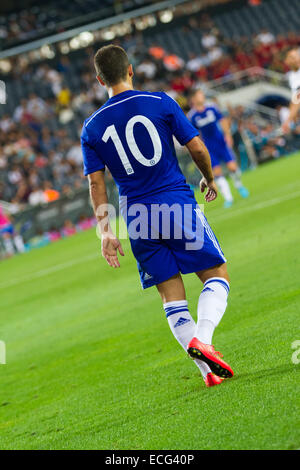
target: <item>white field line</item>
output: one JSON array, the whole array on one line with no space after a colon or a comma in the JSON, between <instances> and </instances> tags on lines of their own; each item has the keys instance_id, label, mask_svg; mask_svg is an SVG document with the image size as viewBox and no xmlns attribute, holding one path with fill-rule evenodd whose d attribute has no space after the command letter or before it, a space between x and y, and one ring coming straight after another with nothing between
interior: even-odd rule
<instances>
[{"instance_id":1,"label":"white field line","mask_svg":"<svg viewBox=\"0 0 300 470\"><path fill-rule=\"evenodd\" d=\"M6 282L0 284L0 289L9 287L25 282L40 278L48 275L65 269L74 266L78 264L92 260L97 258L97 254L95 253L81 258L73 259L69 261L55 265L35 272L31 274L28 274L18 278L12 279Z\"/></svg>"},{"instance_id":2,"label":"white field line","mask_svg":"<svg viewBox=\"0 0 300 470\"><path fill-rule=\"evenodd\" d=\"M221 214L218 210L218 214L211 213L208 217L216 219L214 221L227 220L237 215L240 215L249 212L255 211L278 204L282 202L290 200L295 198L300 197L300 191L296 191L296 192L272 199L254 204L250 206L244 208L242 207L236 210L232 209L224 209Z\"/></svg>"},{"instance_id":3,"label":"white field line","mask_svg":"<svg viewBox=\"0 0 300 470\"><path fill-rule=\"evenodd\" d=\"M46 268L31 274L16 278L0 284L0 289L2 289L20 284L29 281L40 278L76 265L84 262L89 261L98 257L97 253L91 254L84 257L75 259ZM225 208L221 215L212 214L209 216L213 218L217 217L215 221L223 220L227 220L238 215L258 210L275 205L284 201L287 201L295 198L300 197L300 191L289 194L252 205L247 207L234 210L227 210Z\"/></svg>"}]
</instances>

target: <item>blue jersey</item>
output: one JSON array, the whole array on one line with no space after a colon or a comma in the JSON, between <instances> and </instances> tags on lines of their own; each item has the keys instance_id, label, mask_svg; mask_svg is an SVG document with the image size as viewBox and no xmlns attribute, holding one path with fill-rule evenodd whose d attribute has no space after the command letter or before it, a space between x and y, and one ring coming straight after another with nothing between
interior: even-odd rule
<instances>
[{"instance_id":1,"label":"blue jersey","mask_svg":"<svg viewBox=\"0 0 300 470\"><path fill-rule=\"evenodd\" d=\"M149 195L170 190L170 189L187 187L186 181L181 171L176 157L173 139L173 134L180 144L184 145L199 133L189 121L177 103L163 92L150 93L133 90L128 90L112 97L99 109L84 122L81 138L85 175L101 170L107 167L110 171L118 187L120 196L128 196L128 201L142 198Z\"/></svg>"},{"instance_id":2,"label":"blue jersey","mask_svg":"<svg viewBox=\"0 0 300 470\"><path fill-rule=\"evenodd\" d=\"M209 150L215 149L215 148L226 145L223 133L220 127L219 121L224 117L217 107L211 105L207 105L202 111L198 111L193 109L188 113L188 117L195 128L200 131L200 133L205 144Z\"/></svg>"}]
</instances>

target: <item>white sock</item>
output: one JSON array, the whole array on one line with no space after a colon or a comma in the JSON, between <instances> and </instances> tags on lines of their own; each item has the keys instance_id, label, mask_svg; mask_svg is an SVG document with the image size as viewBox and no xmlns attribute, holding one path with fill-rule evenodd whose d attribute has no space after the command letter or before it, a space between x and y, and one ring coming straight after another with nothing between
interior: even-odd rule
<instances>
[{"instance_id":1,"label":"white sock","mask_svg":"<svg viewBox=\"0 0 300 470\"><path fill-rule=\"evenodd\" d=\"M14 253L14 247L12 242L10 238L4 238L4 240L3 241L5 250L8 255L13 255Z\"/></svg>"},{"instance_id":2,"label":"white sock","mask_svg":"<svg viewBox=\"0 0 300 470\"><path fill-rule=\"evenodd\" d=\"M186 300L182 300L180 301L176 301L164 303L163 305L170 328L174 336L179 343L185 351L187 351L187 347L191 339L194 337L196 326L195 322L189 312L188 308L188 304ZM195 359L194 361L201 373L203 378L205 379L207 374L211 371L207 364L202 361Z\"/></svg>"},{"instance_id":3,"label":"white sock","mask_svg":"<svg viewBox=\"0 0 300 470\"><path fill-rule=\"evenodd\" d=\"M215 180L218 187L225 201L229 201L231 202L233 201L233 197L231 192L230 187L228 182L224 176L217 176Z\"/></svg>"},{"instance_id":4,"label":"white sock","mask_svg":"<svg viewBox=\"0 0 300 470\"><path fill-rule=\"evenodd\" d=\"M14 243L16 247L18 252L21 253L25 252L25 248L23 240L24 239L20 236L22 235L16 235L14 238Z\"/></svg>"},{"instance_id":5,"label":"white sock","mask_svg":"<svg viewBox=\"0 0 300 470\"><path fill-rule=\"evenodd\" d=\"M206 344L212 344L212 337L215 329L218 325L224 314L227 306L227 301L229 290L229 283L223 278L214 277L209 279L204 283L204 287L200 295L198 305L198 318L195 335L200 341Z\"/></svg>"},{"instance_id":6,"label":"white sock","mask_svg":"<svg viewBox=\"0 0 300 470\"><path fill-rule=\"evenodd\" d=\"M244 186L243 185L241 181L241 171L239 168L234 172L230 172L230 176L236 189L239 189Z\"/></svg>"}]
</instances>

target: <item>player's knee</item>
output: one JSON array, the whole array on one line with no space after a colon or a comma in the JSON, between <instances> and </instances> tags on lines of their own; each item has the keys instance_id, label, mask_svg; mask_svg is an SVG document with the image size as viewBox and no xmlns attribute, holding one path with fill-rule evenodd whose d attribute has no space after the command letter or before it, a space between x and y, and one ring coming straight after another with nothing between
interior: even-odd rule
<instances>
[{"instance_id":1,"label":"player's knee","mask_svg":"<svg viewBox=\"0 0 300 470\"><path fill-rule=\"evenodd\" d=\"M228 264L224 263L215 268L213 275L213 277L217 277L224 278L229 284L230 282L230 280L227 269L227 265Z\"/></svg>"},{"instance_id":2,"label":"player's knee","mask_svg":"<svg viewBox=\"0 0 300 470\"><path fill-rule=\"evenodd\" d=\"M217 166L215 167L214 167L213 171L215 179L216 178L217 178L223 175L222 170L222 168L218 166Z\"/></svg>"},{"instance_id":3,"label":"player's knee","mask_svg":"<svg viewBox=\"0 0 300 470\"><path fill-rule=\"evenodd\" d=\"M231 161L229 162L228 162L227 166L229 170L230 171L235 172L237 169L237 165L235 161Z\"/></svg>"},{"instance_id":4,"label":"player's knee","mask_svg":"<svg viewBox=\"0 0 300 470\"><path fill-rule=\"evenodd\" d=\"M224 264L220 266L220 277L222 277L227 280L228 283L230 283L230 280L229 275L227 270L227 266L225 262Z\"/></svg>"}]
</instances>

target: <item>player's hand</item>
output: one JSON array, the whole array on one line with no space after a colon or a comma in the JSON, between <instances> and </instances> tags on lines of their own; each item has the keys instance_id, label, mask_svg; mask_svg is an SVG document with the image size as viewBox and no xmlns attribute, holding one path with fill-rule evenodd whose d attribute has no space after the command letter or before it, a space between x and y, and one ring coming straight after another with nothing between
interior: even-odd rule
<instances>
[{"instance_id":1,"label":"player's hand","mask_svg":"<svg viewBox=\"0 0 300 470\"><path fill-rule=\"evenodd\" d=\"M226 134L225 137L226 142L228 147L231 148L233 147L233 139L231 134Z\"/></svg>"},{"instance_id":2,"label":"player's hand","mask_svg":"<svg viewBox=\"0 0 300 470\"><path fill-rule=\"evenodd\" d=\"M124 257L124 253L120 242L116 236L113 233L107 232L102 234L101 241L101 247L102 255L110 266L116 268L121 267L118 259L118 250L120 255Z\"/></svg>"},{"instance_id":3,"label":"player's hand","mask_svg":"<svg viewBox=\"0 0 300 470\"><path fill-rule=\"evenodd\" d=\"M206 202L210 202L216 199L218 192L217 187L213 179L209 184L206 179L206 178L203 177L200 182L199 186L202 193L204 192L207 187L207 193L206 191L205 198Z\"/></svg>"}]
</instances>

